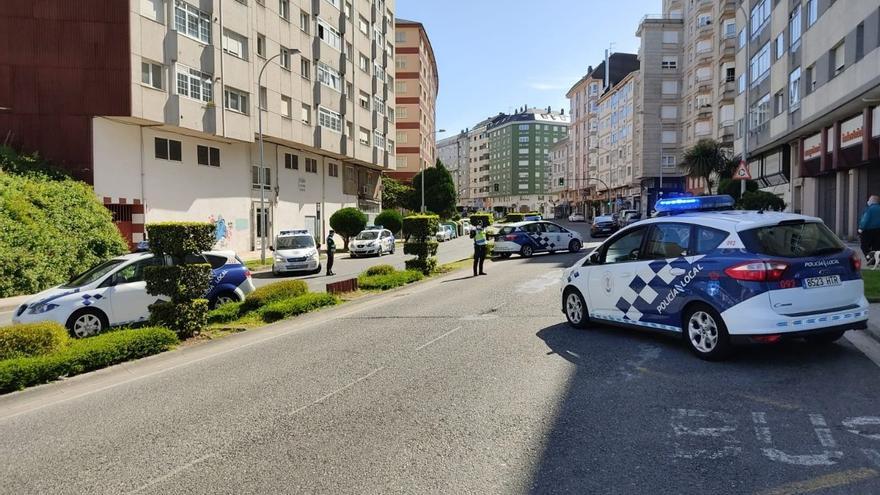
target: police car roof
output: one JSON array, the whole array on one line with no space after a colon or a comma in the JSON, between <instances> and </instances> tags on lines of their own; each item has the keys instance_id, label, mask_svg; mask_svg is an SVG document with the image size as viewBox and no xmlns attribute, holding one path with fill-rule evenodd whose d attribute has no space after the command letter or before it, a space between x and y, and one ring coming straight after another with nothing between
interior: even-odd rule
<instances>
[{"instance_id":1,"label":"police car roof","mask_svg":"<svg viewBox=\"0 0 880 495\"><path fill-rule=\"evenodd\" d=\"M791 213L766 211L767 212L739 210L723 210L725 211L691 212L684 212L679 214L652 218L640 221L635 225L643 225L660 222L675 222L688 223L738 231L779 224L780 222L787 221L822 222L820 218Z\"/></svg>"}]
</instances>

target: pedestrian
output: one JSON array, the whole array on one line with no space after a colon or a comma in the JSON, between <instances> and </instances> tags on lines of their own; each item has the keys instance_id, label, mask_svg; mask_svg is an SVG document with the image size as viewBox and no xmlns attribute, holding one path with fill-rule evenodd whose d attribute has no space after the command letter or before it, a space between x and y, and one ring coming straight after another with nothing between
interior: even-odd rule
<instances>
[{"instance_id":1,"label":"pedestrian","mask_svg":"<svg viewBox=\"0 0 880 495\"><path fill-rule=\"evenodd\" d=\"M481 224L477 224L471 234L474 241L474 251L473 276L486 275L483 267L486 256L487 246L487 241L486 234L482 225Z\"/></svg>"},{"instance_id":2,"label":"pedestrian","mask_svg":"<svg viewBox=\"0 0 880 495\"><path fill-rule=\"evenodd\" d=\"M871 195L867 202L867 208L860 219L858 231L861 239L861 248L865 256L874 251L880 250L880 196L876 195Z\"/></svg>"},{"instance_id":3,"label":"pedestrian","mask_svg":"<svg viewBox=\"0 0 880 495\"><path fill-rule=\"evenodd\" d=\"M327 266L326 275L329 276L335 275L332 270L333 265L334 261L334 255L336 248L334 237L334 231L330 229L327 239Z\"/></svg>"}]
</instances>

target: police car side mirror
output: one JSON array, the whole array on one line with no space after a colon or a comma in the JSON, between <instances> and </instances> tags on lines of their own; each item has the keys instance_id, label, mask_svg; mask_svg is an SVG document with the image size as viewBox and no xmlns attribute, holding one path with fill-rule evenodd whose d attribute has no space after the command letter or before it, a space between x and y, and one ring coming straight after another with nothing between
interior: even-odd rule
<instances>
[{"instance_id":1,"label":"police car side mirror","mask_svg":"<svg viewBox=\"0 0 880 495\"><path fill-rule=\"evenodd\" d=\"M600 256L598 252L593 252L595 253L590 254L588 258L589 263L592 264L597 264L595 265L601 264L600 260Z\"/></svg>"}]
</instances>

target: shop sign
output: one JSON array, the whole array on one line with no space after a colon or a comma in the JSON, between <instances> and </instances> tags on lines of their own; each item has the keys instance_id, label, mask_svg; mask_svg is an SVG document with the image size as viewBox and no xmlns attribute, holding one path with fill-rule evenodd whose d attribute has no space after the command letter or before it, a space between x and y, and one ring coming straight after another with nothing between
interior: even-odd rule
<instances>
[{"instance_id":1,"label":"shop sign","mask_svg":"<svg viewBox=\"0 0 880 495\"><path fill-rule=\"evenodd\" d=\"M840 129L841 134L840 138L841 142L841 148L845 148L861 144L863 140L864 128L864 120L862 115L859 115L842 123Z\"/></svg>"},{"instance_id":2,"label":"shop sign","mask_svg":"<svg viewBox=\"0 0 880 495\"><path fill-rule=\"evenodd\" d=\"M821 138L821 132L805 139L803 145L803 159L806 161L818 158L822 155Z\"/></svg>"}]
</instances>

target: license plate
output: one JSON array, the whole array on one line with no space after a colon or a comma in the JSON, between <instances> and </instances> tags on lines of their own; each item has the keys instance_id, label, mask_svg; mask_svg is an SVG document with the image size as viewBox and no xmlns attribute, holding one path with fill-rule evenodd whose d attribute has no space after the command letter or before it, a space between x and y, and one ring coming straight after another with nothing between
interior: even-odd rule
<instances>
[{"instance_id":1,"label":"license plate","mask_svg":"<svg viewBox=\"0 0 880 495\"><path fill-rule=\"evenodd\" d=\"M306 266L307 265L299 263L297 264L288 264L287 267L289 269L293 269L302 268Z\"/></svg>"},{"instance_id":2,"label":"license plate","mask_svg":"<svg viewBox=\"0 0 880 495\"><path fill-rule=\"evenodd\" d=\"M805 279L803 283L806 289L818 288L834 286L839 286L842 284L841 279L839 275L829 275L831 276L814 277Z\"/></svg>"}]
</instances>

